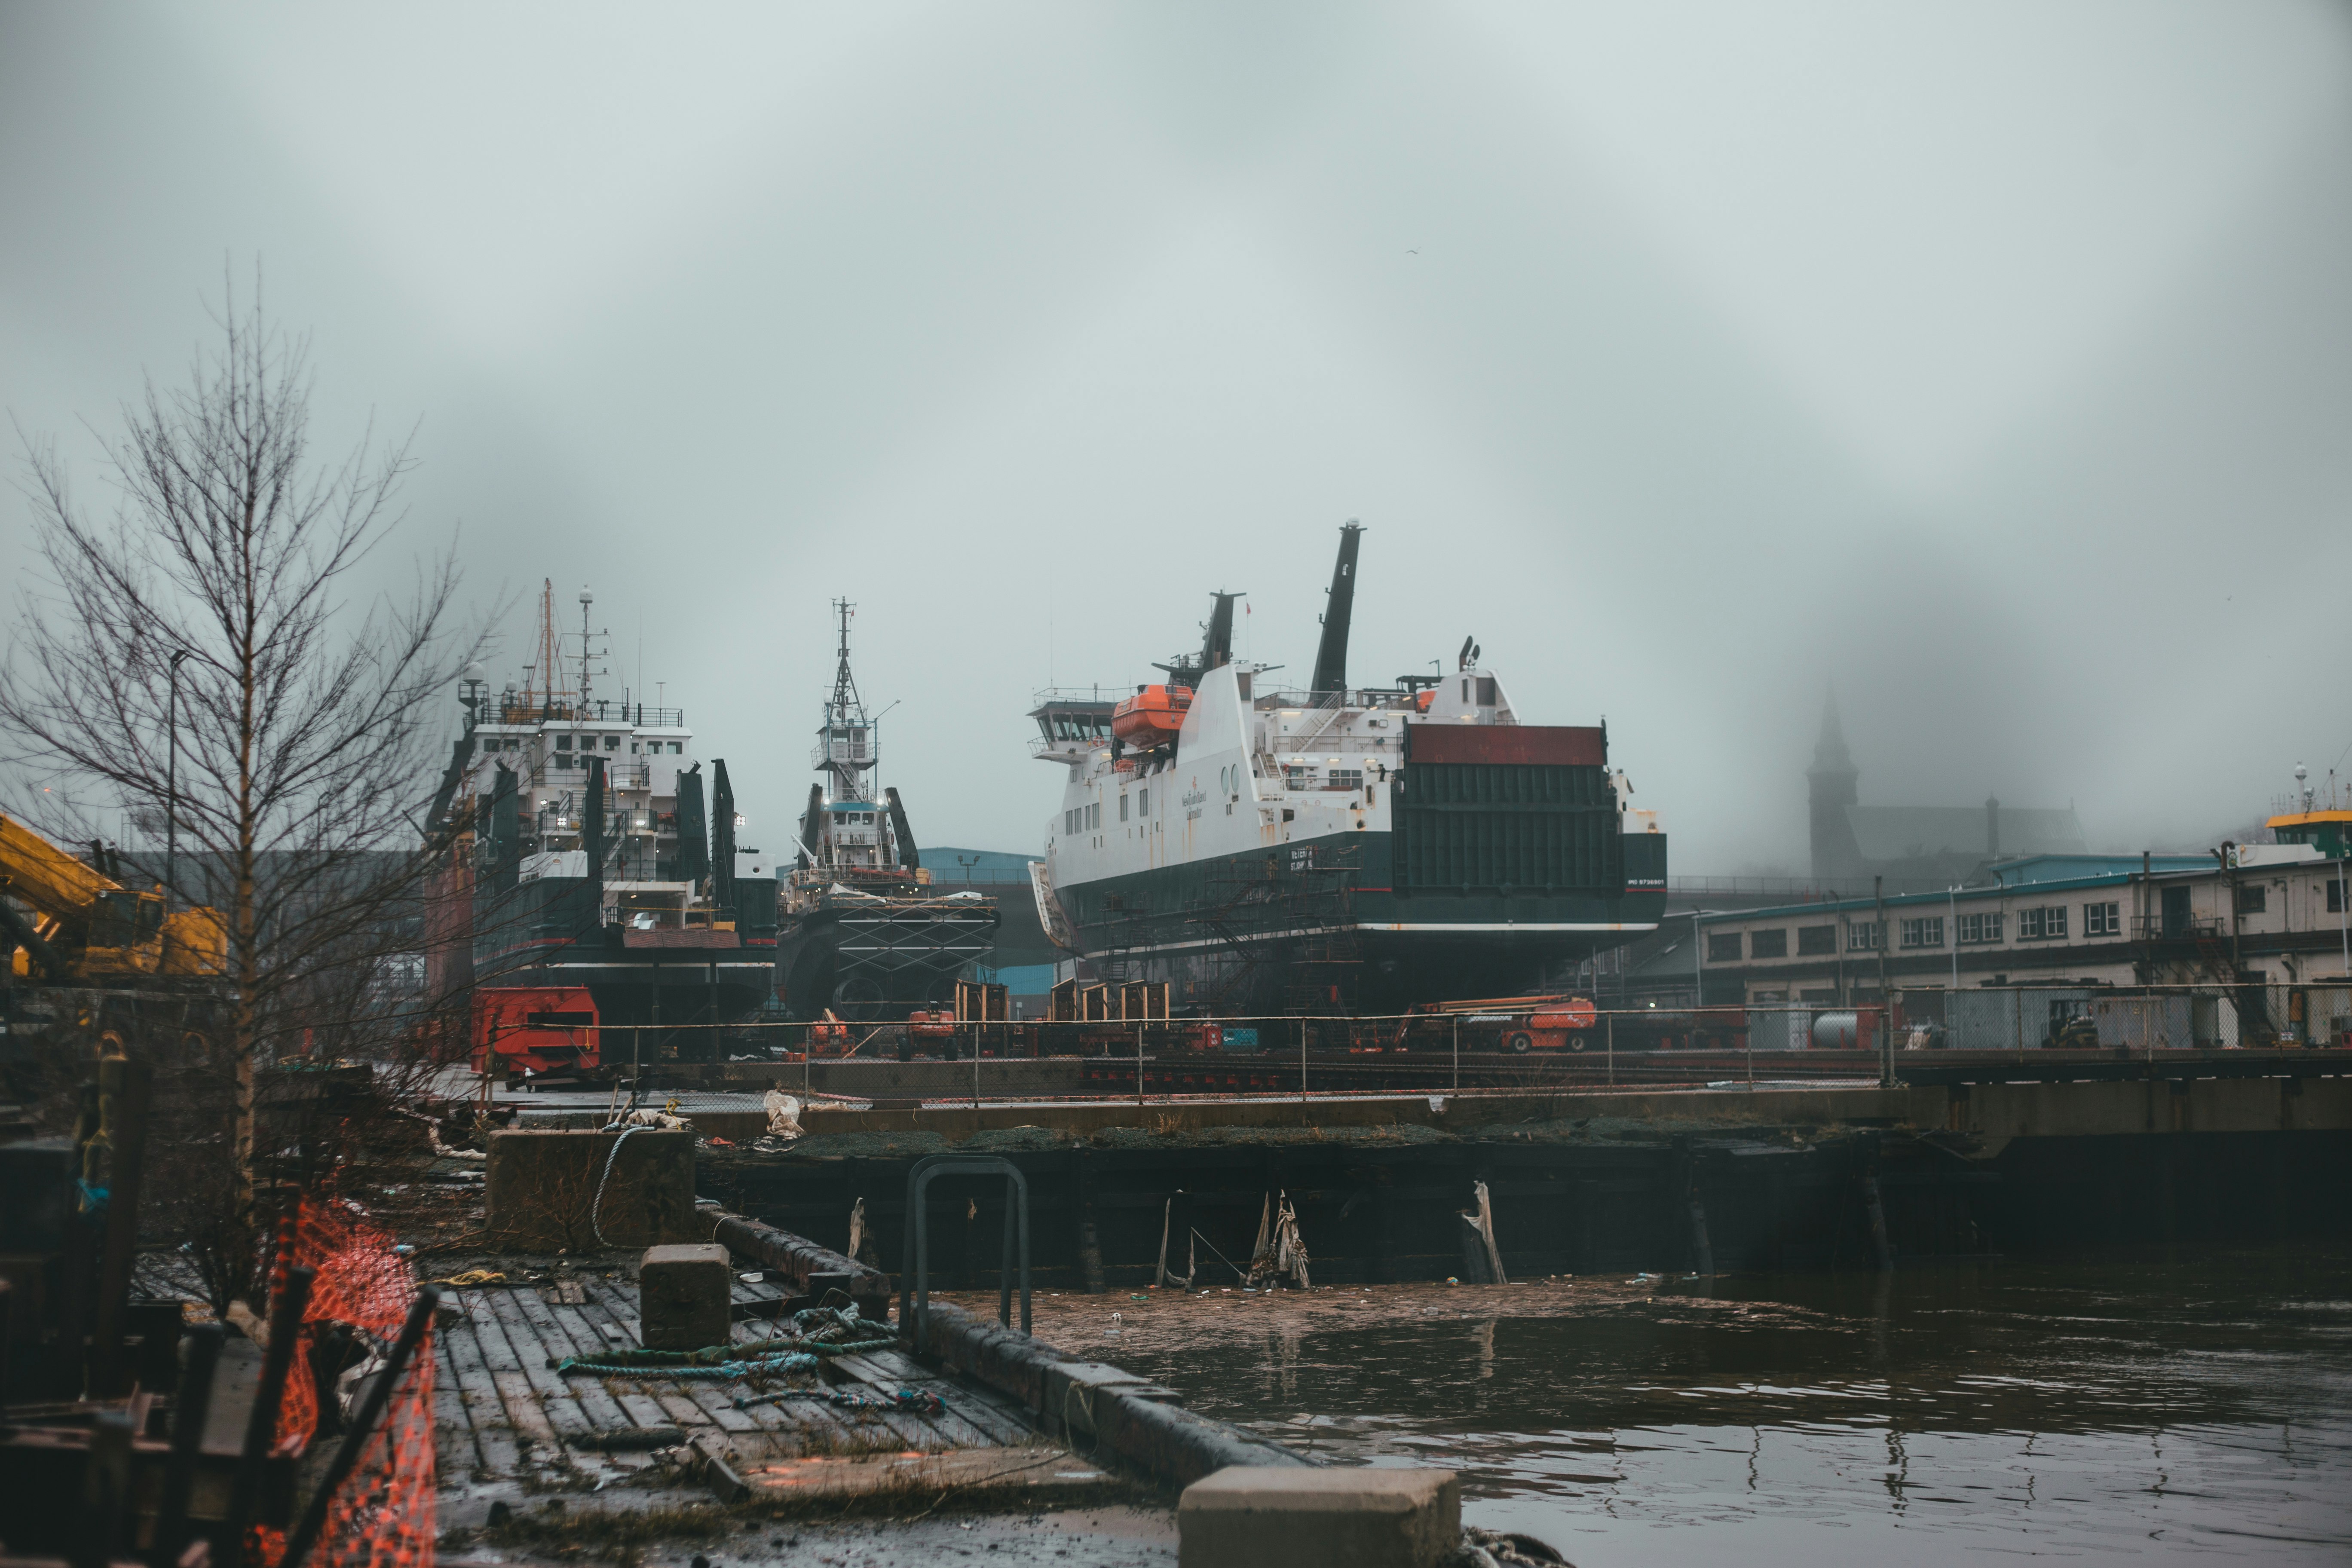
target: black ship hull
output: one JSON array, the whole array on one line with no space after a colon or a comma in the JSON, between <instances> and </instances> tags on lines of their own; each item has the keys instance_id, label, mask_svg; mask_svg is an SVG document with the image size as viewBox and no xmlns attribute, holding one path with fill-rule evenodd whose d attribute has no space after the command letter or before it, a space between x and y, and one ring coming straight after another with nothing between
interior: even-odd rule
<instances>
[{"instance_id":1,"label":"black ship hull","mask_svg":"<svg viewBox=\"0 0 2352 1568\"><path fill-rule=\"evenodd\" d=\"M1664 912L1664 836L1625 837L1621 876L1605 888L1420 882L1398 876L1392 835L1368 831L1330 836L1058 889L1058 900L1090 962L1105 979L1168 981L1175 1007L1222 1016L1400 1012L1417 1004L1523 993L1543 984L1562 967L1650 932Z\"/></svg>"},{"instance_id":2,"label":"black ship hull","mask_svg":"<svg viewBox=\"0 0 2352 1568\"><path fill-rule=\"evenodd\" d=\"M862 898L833 903L786 917L778 935L776 952L777 988L789 1017L814 1020L829 1011L845 1019L861 1022L898 1021L913 1009L948 1006L957 979L992 957L1000 913L994 903L975 895L917 899Z\"/></svg>"}]
</instances>

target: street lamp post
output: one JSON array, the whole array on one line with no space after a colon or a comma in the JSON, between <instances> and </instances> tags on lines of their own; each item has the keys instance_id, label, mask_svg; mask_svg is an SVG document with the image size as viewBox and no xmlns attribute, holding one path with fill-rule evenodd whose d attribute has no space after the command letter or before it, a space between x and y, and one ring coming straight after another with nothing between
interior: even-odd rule
<instances>
[{"instance_id":1,"label":"street lamp post","mask_svg":"<svg viewBox=\"0 0 2352 1568\"><path fill-rule=\"evenodd\" d=\"M167 910L175 891L176 826L176 756L177 745L176 695L181 665L191 656L191 650L180 649L170 656L167 710L167 839L164 890Z\"/></svg>"}]
</instances>

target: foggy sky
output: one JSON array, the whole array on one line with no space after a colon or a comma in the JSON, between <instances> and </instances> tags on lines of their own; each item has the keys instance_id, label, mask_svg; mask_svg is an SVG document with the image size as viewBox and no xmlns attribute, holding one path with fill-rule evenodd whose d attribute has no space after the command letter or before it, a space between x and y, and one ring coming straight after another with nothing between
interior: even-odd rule
<instances>
[{"instance_id":1,"label":"foggy sky","mask_svg":"<svg viewBox=\"0 0 2352 1568\"><path fill-rule=\"evenodd\" d=\"M1367 525L1351 672L1361 682L1426 668L1475 633L1531 722L1610 722L1613 755L1675 836L1678 874L1804 868L1804 779L1824 684L1834 679L1868 804L2076 805L2095 847L2197 846L2263 814L2298 759L2324 773L2352 738L2352 12L2339 5L2113 5L773 8L5 6L0 17L0 405L29 432L56 431L92 490L94 439L147 374L180 378L224 272L263 267L272 314L311 333L322 444L420 421L404 545L428 551L459 527L476 598L593 586L618 688L686 706L704 755L725 755L760 845L788 837L831 664L827 600L856 599L857 669L920 841L1036 849L1060 778L1025 755L1030 692L1050 681L1121 687L1197 639L1211 589L1248 590L1241 650L1306 672L1339 523ZM29 507L0 498L0 565L24 569ZM530 615L516 610L495 679L529 658Z\"/></svg>"}]
</instances>

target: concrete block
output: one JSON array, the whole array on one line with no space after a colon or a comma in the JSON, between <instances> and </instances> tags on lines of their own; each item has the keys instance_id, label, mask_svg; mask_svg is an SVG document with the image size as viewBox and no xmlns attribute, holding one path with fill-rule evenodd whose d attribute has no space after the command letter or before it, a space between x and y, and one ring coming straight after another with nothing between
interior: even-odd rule
<instances>
[{"instance_id":1,"label":"concrete block","mask_svg":"<svg viewBox=\"0 0 2352 1568\"><path fill-rule=\"evenodd\" d=\"M1331 1468L1230 1467L1186 1487L1179 1502L1180 1568L1313 1568L1319 1564L1344 1564L1348 1568L1430 1568L1460 1545L1460 1487L1455 1472L1435 1469Z\"/></svg>"},{"instance_id":2,"label":"concrete block","mask_svg":"<svg viewBox=\"0 0 2352 1568\"><path fill-rule=\"evenodd\" d=\"M717 1245L664 1245L648 1248L643 1255L639 1275L641 1340L646 1349L689 1351L730 1342L731 1268L727 1248Z\"/></svg>"},{"instance_id":3,"label":"concrete block","mask_svg":"<svg viewBox=\"0 0 2352 1568\"><path fill-rule=\"evenodd\" d=\"M709 1232L695 1224L693 1131L649 1129L630 1132L613 1159L617 1131L515 1129L494 1131L489 1138L485 1184L485 1228L493 1246L517 1250L595 1249L598 1225L608 1246L632 1247L704 1239ZM600 1211L595 1202L600 1182L604 1191Z\"/></svg>"}]
</instances>

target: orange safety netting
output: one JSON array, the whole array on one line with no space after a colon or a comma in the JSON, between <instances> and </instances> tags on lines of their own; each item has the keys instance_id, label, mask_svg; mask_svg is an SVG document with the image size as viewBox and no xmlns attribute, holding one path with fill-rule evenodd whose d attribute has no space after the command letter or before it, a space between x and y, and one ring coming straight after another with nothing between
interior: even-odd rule
<instances>
[{"instance_id":1,"label":"orange safety netting","mask_svg":"<svg viewBox=\"0 0 2352 1568\"><path fill-rule=\"evenodd\" d=\"M435 1357L429 1329L405 1369L353 1470L339 1488L321 1534L304 1568L431 1568L434 1560L436 1477L433 1387ZM307 1197L281 1228L271 1295L292 1266L307 1266L317 1271L304 1314L303 1354L288 1381L279 1416L280 1442L310 1441L320 1426L319 1394L307 1353L331 1324L348 1324L386 1348L396 1336L416 1294L415 1277L389 1235L370 1222L355 1203ZM275 1531L257 1531L248 1560L274 1568L285 1544Z\"/></svg>"}]
</instances>

